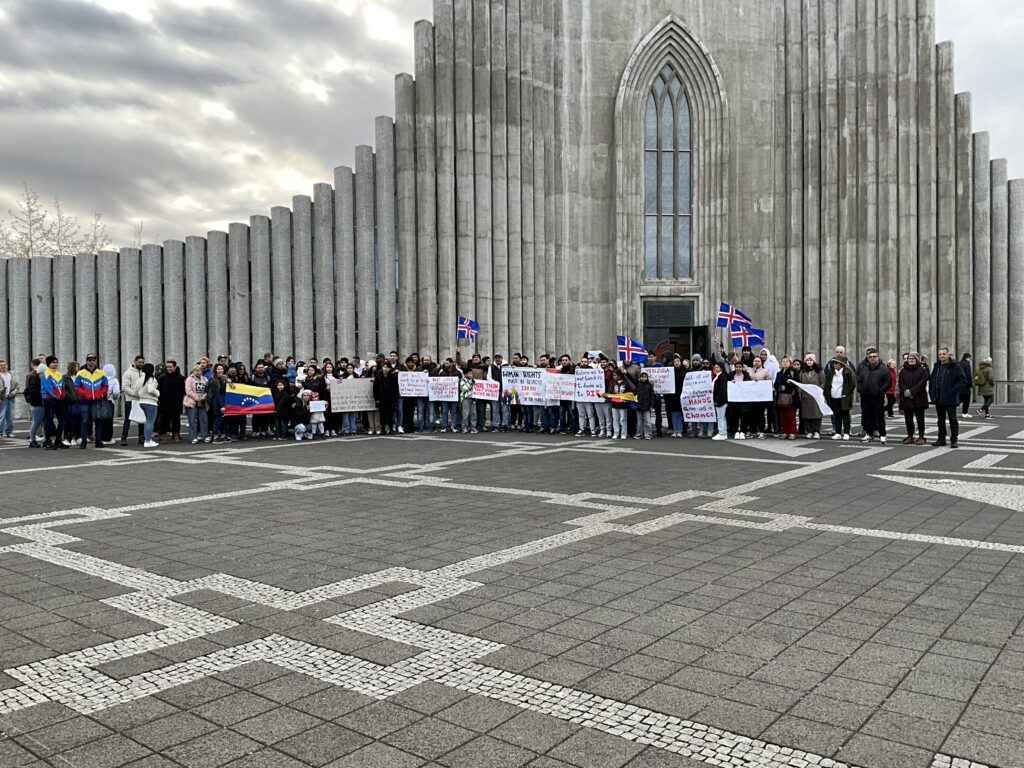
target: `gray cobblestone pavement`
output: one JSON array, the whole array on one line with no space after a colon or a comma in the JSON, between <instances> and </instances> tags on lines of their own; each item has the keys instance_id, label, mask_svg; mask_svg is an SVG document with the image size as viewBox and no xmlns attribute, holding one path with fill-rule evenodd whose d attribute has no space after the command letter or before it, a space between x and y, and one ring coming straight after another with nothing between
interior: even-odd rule
<instances>
[{"instance_id":1,"label":"gray cobblestone pavement","mask_svg":"<svg viewBox=\"0 0 1024 768\"><path fill-rule=\"evenodd\" d=\"M24 440L0 441L0 766L241 768L356 767L540 768L703 767L1018 768L1024 758L1024 409L999 408L1000 419L966 421L959 450L904 446L895 419L888 447L825 441L613 441L512 434L367 437L322 441L47 452L24 449Z\"/></svg>"}]
</instances>

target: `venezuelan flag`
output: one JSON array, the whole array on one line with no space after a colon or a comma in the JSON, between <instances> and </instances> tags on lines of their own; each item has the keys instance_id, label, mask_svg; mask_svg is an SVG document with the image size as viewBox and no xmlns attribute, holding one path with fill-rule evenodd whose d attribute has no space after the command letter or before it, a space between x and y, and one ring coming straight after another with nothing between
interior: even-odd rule
<instances>
[{"instance_id":1,"label":"venezuelan flag","mask_svg":"<svg viewBox=\"0 0 1024 768\"><path fill-rule=\"evenodd\" d=\"M228 383L225 395L224 415L231 416L266 413L273 413L275 409L272 395L270 389L241 384Z\"/></svg>"},{"instance_id":2,"label":"venezuelan flag","mask_svg":"<svg viewBox=\"0 0 1024 768\"><path fill-rule=\"evenodd\" d=\"M607 400L614 403L624 403L630 408L634 410L638 410L638 401L637 396L633 393L628 392L622 393L609 393L605 392L602 396Z\"/></svg>"}]
</instances>

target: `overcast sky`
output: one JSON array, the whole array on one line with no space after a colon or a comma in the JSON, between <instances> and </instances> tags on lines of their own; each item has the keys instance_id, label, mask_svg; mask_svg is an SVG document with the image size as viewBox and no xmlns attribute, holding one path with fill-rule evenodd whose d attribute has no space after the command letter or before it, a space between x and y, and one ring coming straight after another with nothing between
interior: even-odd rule
<instances>
[{"instance_id":1,"label":"overcast sky","mask_svg":"<svg viewBox=\"0 0 1024 768\"><path fill-rule=\"evenodd\" d=\"M430 16L431 0L2 0L0 7L0 212L10 208L23 180L48 199L59 193L67 210L89 220L94 210L103 213L115 245L131 244L133 223L145 221L145 239L183 239L289 202L293 194L311 194L312 183L331 180L333 166L352 163L354 145L373 142L373 117L393 113L393 75L412 68L413 21ZM991 131L993 156L1008 157L1011 176L1024 174L1024 100L1017 89L1024 80L1024 4L1016 0L937 0L938 37L956 43L956 87L974 94L974 128Z\"/></svg>"}]
</instances>

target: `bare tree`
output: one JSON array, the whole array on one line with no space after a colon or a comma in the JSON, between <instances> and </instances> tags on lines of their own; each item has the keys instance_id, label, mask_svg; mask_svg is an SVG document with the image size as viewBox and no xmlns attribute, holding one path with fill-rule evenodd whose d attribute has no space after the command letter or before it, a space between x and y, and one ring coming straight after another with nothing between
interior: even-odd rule
<instances>
[{"instance_id":1,"label":"bare tree","mask_svg":"<svg viewBox=\"0 0 1024 768\"><path fill-rule=\"evenodd\" d=\"M133 244L135 248L140 248L144 245L149 244L159 244L159 233L151 237L144 236L144 221L140 220L133 225Z\"/></svg>"},{"instance_id":2,"label":"bare tree","mask_svg":"<svg viewBox=\"0 0 1024 768\"><path fill-rule=\"evenodd\" d=\"M53 207L52 223L50 231L50 239L51 255L61 255L78 253L85 240L81 233L81 227L77 218L64 213L59 197L55 195Z\"/></svg>"},{"instance_id":3,"label":"bare tree","mask_svg":"<svg viewBox=\"0 0 1024 768\"><path fill-rule=\"evenodd\" d=\"M41 202L37 193L24 182L23 191L17 201L17 209L8 211L12 220L9 225L11 246L10 256L28 258L36 256L52 256L53 224L50 219L50 215Z\"/></svg>"},{"instance_id":4,"label":"bare tree","mask_svg":"<svg viewBox=\"0 0 1024 768\"><path fill-rule=\"evenodd\" d=\"M71 255L81 253L96 253L110 245L110 241L101 214L95 213L91 222L84 233L78 218L65 212L59 197L55 196L52 210L47 208L40 200L39 195L25 182L22 193L18 196L16 210L9 210L9 221L0 221L0 258L28 258L38 256ZM141 221L137 233L141 238Z\"/></svg>"},{"instance_id":5,"label":"bare tree","mask_svg":"<svg viewBox=\"0 0 1024 768\"><path fill-rule=\"evenodd\" d=\"M93 220L88 231L84 237L81 252L90 253L98 253L108 247L111 241L107 234L105 224L100 213L94 213Z\"/></svg>"}]
</instances>

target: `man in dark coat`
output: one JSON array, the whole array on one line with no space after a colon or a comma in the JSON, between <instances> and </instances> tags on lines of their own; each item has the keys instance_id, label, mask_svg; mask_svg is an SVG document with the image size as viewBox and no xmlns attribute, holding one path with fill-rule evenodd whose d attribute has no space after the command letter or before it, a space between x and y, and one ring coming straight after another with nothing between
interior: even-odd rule
<instances>
[{"instance_id":1,"label":"man in dark coat","mask_svg":"<svg viewBox=\"0 0 1024 768\"><path fill-rule=\"evenodd\" d=\"M940 347L938 351L938 360L930 373L929 394L931 402L936 406L938 421L938 439L932 445L939 447L946 445L946 423L947 417L949 422L950 448L958 447L959 426L956 413L963 392L970 387L970 381L966 376L961 365L951 358L948 347Z\"/></svg>"},{"instance_id":2,"label":"man in dark coat","mask_svg":"<svg viewBox=\"0 0 1024 768\"><path fill-rule=\"evenodd\" d=\"M966 351L959 362L959 365L963 371L968 383L967 386L960 396L960 404L962 408L962 418L972 418L969 411L972 398L972 389L974 373L972 359L972 355Z\"/></svg>"},{"instance_id":3,"label":"man in dark coat","mask_svg":"<svg viewBox=\"0 0 1024 768\"><path fill-rule=\"evenodd\" d=\"M185 390L185 380L177 365L176 360L168 359L165 364L164 371L157 379L159 389L158 412L158 430L160 442L181 442L180 430Z\"/></svg>"},{"instance_id":4,"label":"man in dark coat","mask_svg":"<svg viewBox=\"0 0 1024 768\"><path fill-rule=\"evenodd\" d=\"M884 409L885 395L891 384L891 376L887 367L882 362L875 348L868 348L866 360L857 369L857 387L860 394L864 430L866 434L861 441L867 443L878 438L883 445L886 441L886 430Z\"/></svg>"}]
</instances>

